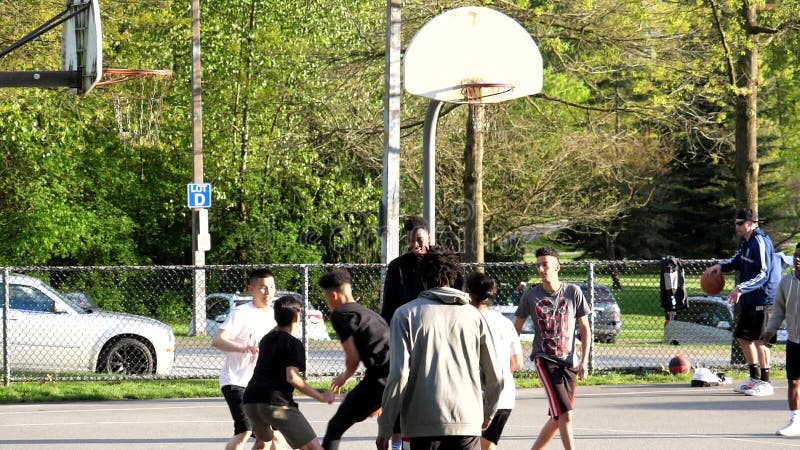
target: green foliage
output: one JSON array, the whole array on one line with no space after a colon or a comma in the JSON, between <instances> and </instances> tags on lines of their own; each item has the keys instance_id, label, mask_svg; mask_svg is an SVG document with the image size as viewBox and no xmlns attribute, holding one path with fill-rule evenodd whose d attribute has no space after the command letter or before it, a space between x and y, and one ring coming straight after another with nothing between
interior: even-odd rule
<instances>
[{"instance_id":1,"label":"green foliage","mask_svg":"<svg viewBox=\"0 0 800 450\"><path fill-rule=\"evenodd\" d=\"M728 75L728 62L749 45L738 18L740 2L624 2L596 0L583 2L490 2L528 29L542 51L546 66L544 95L489 109L484 174L487 256L497 260L522 259L524 246L512 236L523 226L560 223L571 230L570 240L601 257L714 256L730 248L729 212L733 205L734 161L731 144L736 94ZM339 0L323 3L294 0L221 0L202 10L202 65L204 180L213 184L214 203L209 215L212 246L207 263L374 262L380 258L378 215L382 181L385 3L362 0ZM192 178L191 18L183 1L111 2L102 5L106 67L171 69L175 74L164 101L159 145L146 147L120 141L111 97L135 94L132 83L98 89L81 99L61 90L2 89L0 96L0 265L60 264L65 265L183 264L191 262L191 215L184 202L185 186ZM784 240L800 227L800 121L795 99L800 95L797 73L798 32L786 28L760 50L759 154L762 164L762 214L772 218L769 231ZM462 186L466 108L446 108L440 121L437 163L437 222L442 241L461 242L465 217ZM421 211L421 125L428 102L404 94L400 203L402 215ZM31 0L22 7L13 1L0 4L0 46L9 44L63 9L62 2ZM53 31L0 60L0 70L58 70L60 33ZM472 3L412 1L403 4L403 43L424 24L441 11ZM764 26L777 26L798 15L796 2L781 2L758 16ZM166 295L165 316L181 302ZM720 28L713 26L712 6L719 12Z\"/></svg>"}]
</instances>

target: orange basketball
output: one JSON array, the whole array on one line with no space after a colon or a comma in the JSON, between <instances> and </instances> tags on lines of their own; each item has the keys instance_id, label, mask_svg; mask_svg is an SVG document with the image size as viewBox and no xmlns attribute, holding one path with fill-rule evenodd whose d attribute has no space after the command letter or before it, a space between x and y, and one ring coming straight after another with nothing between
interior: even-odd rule
<instances>
[{"instance_id":1,"label":"orange basketball","mask_svg":"<svg viewBox=\"0 0 800 450\"><path fill-rule=\"evenodd\" d=\"M691 370L691 364L688 358L684 355L679 354L672 358L669 363L669 370L671 374L675 375L683 373L689 373Z\"/></svg>"},{"instance_id":2,"label":"orange basketball","mask_svg":"<svg viewBox=\"0 0 800 450\"><path fill-rule=\"evenodd\" d=\"M717 274L707 274L704 272L702 276L700 281L701 287L704 292L709 295L717 295L723 291L725 285L725 281L724 277L721 273Z\"/></svg>"}]
</instances>

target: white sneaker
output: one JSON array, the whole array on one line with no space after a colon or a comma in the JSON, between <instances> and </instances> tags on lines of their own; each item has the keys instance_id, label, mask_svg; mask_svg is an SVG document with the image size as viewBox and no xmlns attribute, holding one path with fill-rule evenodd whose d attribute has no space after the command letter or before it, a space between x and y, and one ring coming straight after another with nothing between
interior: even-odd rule
<instances>
[{"instance_id":1,"label":"white sneaker","mask_svg":"<svg viewBox=\"0 0 800 450\"><path fill-rule=\"evenodd\" d=\"M774 391L772 386L769 382L759 381L753 387L743 392L745 395L752 396L766 396L773 395Z\"/></svg>"},{"instance_id":2,"label":"white sneaker","mask_svg":"<svg viewBox=\"0 0 800 450\"><path fill-rule=\"evenodd\" d=\"M761 381L758 379L753 378L749 378L742 384L736 387L734 387L733 391L739 393L744 393L748 390L752 388Z\"/></svg>"},{"instance_id":3,"label":"white sneaker","mask_svg":"<svg viewBox=\"0 0 800 450\"><path fill-rule=\"evenodd\" d=\"M800 419L793 417L788 424L783 428L776 431L776 435L789 436L800 436Z\"/></svg>"}]
</instances>

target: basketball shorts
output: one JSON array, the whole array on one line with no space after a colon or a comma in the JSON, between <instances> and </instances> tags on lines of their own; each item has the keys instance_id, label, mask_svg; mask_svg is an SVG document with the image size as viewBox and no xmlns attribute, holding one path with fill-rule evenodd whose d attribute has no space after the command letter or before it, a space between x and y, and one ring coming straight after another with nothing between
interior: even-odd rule
<instances>
[{"instance_id":1,"label":"basketball shorts","mask_svg":"<svg viewBox=\"0 0 800 450\"><path fill-rule=\"evenodd\" d=\"M562 414L574 409L574 403L577 374L576 370L561 363L556 362L539 357L536 357L534 362L537 372L547 395L548 405L548 413L555 421Z\"/></svg>"},{"instance_id":2,"label":"basketball shorts","mask_svg":"<svg viewBox=\"0 0 800 450\"><path fill-rule=\"evenodd\" d=\"M734 337L748 341L757 341L766 329L772 310L773 305L742 305L741 307L739 320L734 331ZM770 342L771 345L776 342L775 337Z\"/></svg>"},{"instance_id":3,"label":"basketball shorts","mask_svg":"<svg viewBox=\"0 0 800 450\"><path fill-rule=\"evenodd\" d=\"M225 400L228 406L232 418L234 422L234 436L245 432L251 429L251 425L243 408L243 396L245 388L240 386L232 385L226 385L221 388Z\"/></svg>"},{"instance_id":4,"label":"basketball shorts","mask_svg":"<svg viewBox=\"0 0 800 450\"><path fill-rule=\"evenodd\" d=\"M795 381L800 380L800 343L796 343L791 341L786 341L786 367L787 379L790 381Z\"/></svg>"},{"instance_id":5,"label":"basketball shorts","mask_svg":"<svg viewBox=\"0 0 800 450\"><path fill-rule=\"evenodd\" d=\"M483 431L482 436L485 439L497 445L500 439L503 430L507 422L511 412L511 409L498 409L489 427Z\"/></svg>"},{"instance_id":6,"label":"basketball shorts","mask_svg":"<svg viewBox=\"0 0 800 450\"><path fill-rule=\"evenodd\" d=\"M412 437L410 440L410 450L448 450L452 449L467 450L481 450L480 436L436 436L434 437Z\"/></svg>"},{"instance_id":7,"label":"basketball shorts","mask_svg":"<svg viewBox=\"0 0 800 450\"><path fill-rule=\"evenodd\" d=\"M298 408L293 406L279 406L262 403L245 403L244 409L253 425L253 431L257 438L263 441L268 442L272 440L274 435L273 428L281 432L291 448L300 448L317 438L316 433Z\"/></svg>"}]
</instances>

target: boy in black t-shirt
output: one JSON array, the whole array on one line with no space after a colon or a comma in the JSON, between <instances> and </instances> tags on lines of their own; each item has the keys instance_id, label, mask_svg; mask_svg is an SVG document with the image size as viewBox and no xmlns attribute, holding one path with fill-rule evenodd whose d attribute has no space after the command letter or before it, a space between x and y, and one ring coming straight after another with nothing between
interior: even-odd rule
<instances>
[{"instance_id":1,"label":"boy in black t-shirt","mask_svg":"<svg viewBox=\"0 0 800 450\"><path fill-rule=\"evenodd\" d=\"M243 399L245 411L253 426L253 431L258 439L269 443L273 437L273 428L281 432L291 447L303 450L318 450L322 448L313 429L299 410L297 404L293 399L294 388L321 402L332 403L336 397L333 392L320 393L308 385L299 373L305 372L305 350L301 341L290 334L296 330L303 312L303 304L292 296L283 296L274 302L273 307L277 327L262 338L259 344L259 352L254 373L244 393Z\"/></svg>"},{"instance_id":2,"label":"boy in black t-shirt","mask_svg":"<svg viewBox=\"0 0 800 450\"><path fill-rule=\"evenodd\" d=\"M352 293L351 279L349 273L344 270L338 269L327 273L320 278L318 285L322 288L327 305L332 312L330 319L346 354L345 371L334 378L331 384L331 391L338 391L356 371L360 361L365 366L364 377L344 399L336 413L329 422L322 445L325 450L337 450L343 433L355 423L362 421L380 410L382 396L389 370L388 325L380 315L355 302Z\"/></svg>"}]
</instances>

